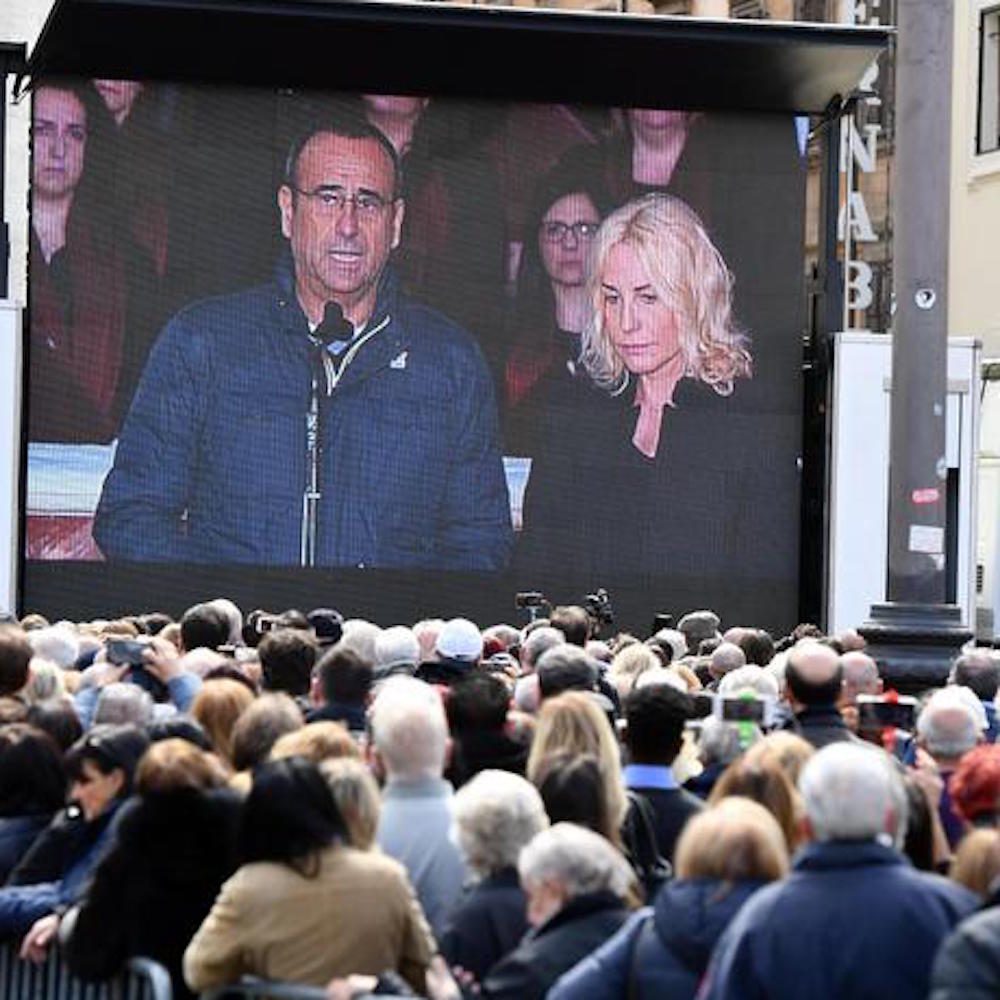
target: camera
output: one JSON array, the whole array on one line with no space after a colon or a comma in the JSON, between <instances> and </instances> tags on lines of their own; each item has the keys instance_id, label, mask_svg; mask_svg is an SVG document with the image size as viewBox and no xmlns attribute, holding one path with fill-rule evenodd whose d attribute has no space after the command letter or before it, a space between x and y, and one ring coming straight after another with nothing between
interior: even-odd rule
<instances>
[{"instance_id":1,"label":"camera","mask_svg":"<svg viewBox=\"0 0 1000 1000\"><path fill-rule=\"evenodd\" d=\"M280 627L280 616L276 615L261 614L255 621L255 628L258 635L262 635L275 629Z\"/></svg>"},{"instance_id":2,"label":"camera","mask_svg":"<svg viewBox=\"0 0 1000 1000\"><path fill-rule=\"evenodd\" d=\"M599 635L603 628L613 626L615 622L615 617L608 591L602 587L584 597L583 606L594 623L594 636Z\"/></svg>"}]
</instances>

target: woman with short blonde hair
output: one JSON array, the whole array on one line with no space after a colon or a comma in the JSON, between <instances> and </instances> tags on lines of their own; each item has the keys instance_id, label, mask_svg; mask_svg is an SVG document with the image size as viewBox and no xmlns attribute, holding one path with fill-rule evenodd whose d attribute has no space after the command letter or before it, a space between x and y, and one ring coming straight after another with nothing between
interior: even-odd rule
<instances>
[{"instance_id":1,"label":"woman with short blonde hair","mask_svg":"<svg viewBox=\"0 0 1000 1000\"><path fill-rule=\"evenodd\" d=\"M801 823L804 812L801 799L777 756L772 753L763 753L749 759L745 756L738 759L727 768L716 783L708 799L710 805L714 805L729 796L740 796L751 799L766 808L776 820L785 838L788 851L792 852L798 847L802 837Z\"/></svg>"},{"instance_id":2,"label":"woman with short blonde hair","mask_svg":"<svg viewBox=\"0 0 1000 1000\"><path fill-rule=\"evenodd\" d=\"M216 753L229 764L232 765L232 732L237 720L255 700L253 693L246 685L234 680L219 678L205 681L192 704L191 715L203 728L209 737Z\"/></svg>"},{"instance_id":3,"label":"woman with short blonde hair","mask_svg":"<svg viewBox=\"0 0 1000 1000\"><path fill-rule=\"evenodd\" d=\"M302 756L318 764L328 760L343 758L360 759L361 751L345 726L339 722L325 720L311 723L280 736L271 749L270 756L272 760L293 756Z\"/></svg>"},{"instance_id":4,"label":"woman with short blonde hair","mask_svg":"<svg viewBox=\"0 0 1000 1000\"><path fill-rule=\"evenodd\" d=\"M368 768L358 759L346 756L323 759L320 768L347 827L351 845L363 851L374 848L381 803L377 783Z\"/></svg>"}]
</instances>

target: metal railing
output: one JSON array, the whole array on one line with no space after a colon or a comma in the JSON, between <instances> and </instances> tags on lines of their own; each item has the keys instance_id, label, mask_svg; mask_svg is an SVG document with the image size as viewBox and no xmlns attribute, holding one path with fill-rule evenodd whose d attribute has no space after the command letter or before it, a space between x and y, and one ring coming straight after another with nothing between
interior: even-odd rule
<instances>
[{"instance_id":1,"label":"metal railing","mask_svg":"<svg viewBox=\"0 0 1000 1000\"><path fill-rule=\"evenodd\" d=\"M145 958L132 958L118 975L104 982L92 983L80 979L72 974L65 963L58 948L50 948L44 962L37 964L19 959L16 942L0 942L0 997L4 1000L172 1000L172 988L169 974L165 968L157 963Z\"/></svg>"}]
</instances>

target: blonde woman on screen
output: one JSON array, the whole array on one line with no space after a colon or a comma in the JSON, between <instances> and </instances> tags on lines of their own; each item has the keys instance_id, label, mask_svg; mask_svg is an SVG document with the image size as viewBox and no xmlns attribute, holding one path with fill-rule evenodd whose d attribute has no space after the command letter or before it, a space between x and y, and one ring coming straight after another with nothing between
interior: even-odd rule
<instances>
[{"instance_id":1,"label":"blonde woman on screen","mask_svg":"<svg viewBox=\"0 0 1000 1000\"><path fill-rule=\"evenodd\" d=\"M666 193L650 193L629 201L605 218L593 240L586 267L590 314L582 336L579 374L551 403L526 492L522 563L534 570L568 559L579 573L626 577L669 577L681 593L697 587L715 594L736 569L754 579L794 577L795 541L786 529L796 515L800 418L783 413L780 393L790 393L796 373L789 372L788 390L772 370L765 385L756 380L749 338L734 319L734 278L697 214L683 201ZM769 351L787 351L776 329L767 341Z\"/></svg>"},{"instance_id":2,"label":"blonde woman on screen","mask_svg":"<svg viewBox=\"0 0 1000 1000\"><path fill-rule=\"evenodd\" d=\"M631 443L650 460L656 456L664 431L666 411L675 407L675 389L686 378L702 382L723 397L732 394L736 380L752 376L752 364L748 339L739 331L732 317L732 277L697 215L685 203L669 194L653 193L630 202L607 217L597 235L590 257L589 280L592 314L583 337L582 364L595 384L618 396L635 380L634 406L638 411Z\"/></svg>"}]
</instances>

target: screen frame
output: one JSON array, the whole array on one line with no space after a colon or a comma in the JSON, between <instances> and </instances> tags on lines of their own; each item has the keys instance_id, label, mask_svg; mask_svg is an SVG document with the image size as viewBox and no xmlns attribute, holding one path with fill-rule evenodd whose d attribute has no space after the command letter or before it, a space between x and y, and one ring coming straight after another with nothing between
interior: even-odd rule
<instances>
[{"instance_id":1,"label":"screen frame","mask_svg":"<svg viewBox=\"0 0 1000 1000\"><path fill-rule=\"evenodd\" d=\"M667 106L706 110L820 113L850 90L890 38L888 29L779 24L414 4L293 2L206 0L57 0L27 69L32 76L59 74L256 86L279 84L340 89L553 102L594 99L605 105ZM186 566L118 564L114 583L95 587L95 563L32 563L33 583L48 594L50 607L31 609L57 614L73 594L96 615L131 610L113 607L112 595L130 594L130 600L153 607L163 580L174 598L190 593L192 602L229 583L238 596L247 568L223 567L194 573ZM275 570L251 570L254 593L275 604L310 590L319 603L336 603L336 593L348 592L359 605L390 592L389 609L395 609L413 586L404 573L394 583L382 572ZM450 574L421 613L436 614L451 607L465 607L469 593L466 574ZM291 51L298 43L313 53L334 38L349 56L331 67L307 58L265 58L266 50ZM18 610L23 614L26 577L27 490L19 493ZM465 55L462 60L420 60L412 54L427 40ZM543 581L522 579L509 571L494 577L497 590L545 589ZM26 474L28 396L26 384L22 399L21 482ZM518 49L519 76L499 87L499 68L509 63L512 45ZM25 382L29 368L31 278L23 333ZM615 593L616 580L579 580L580 596L602 585ZM397 63L374 58L385 51L410 54ZM607 57L604 73L593 73L593 52ZM182 53L176 63L165 61L163 53ZM765 82L758 90L745 84L753 77ZM485 67L470 77L467 66ZM106 30L112 14L116 30ZM224 54L214 62L201 57Z\"/></svg>"}]
</instances>

